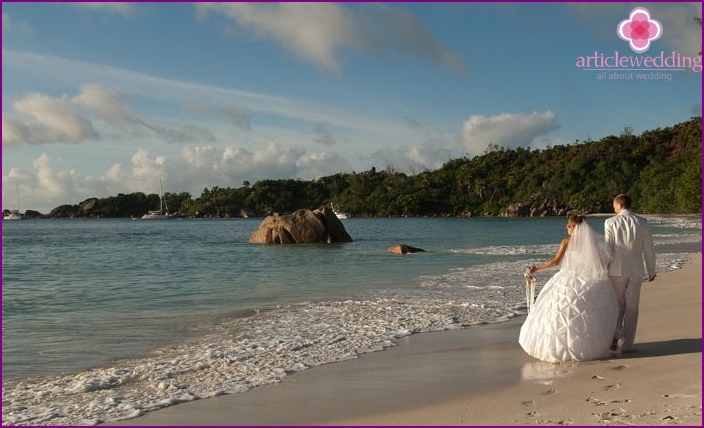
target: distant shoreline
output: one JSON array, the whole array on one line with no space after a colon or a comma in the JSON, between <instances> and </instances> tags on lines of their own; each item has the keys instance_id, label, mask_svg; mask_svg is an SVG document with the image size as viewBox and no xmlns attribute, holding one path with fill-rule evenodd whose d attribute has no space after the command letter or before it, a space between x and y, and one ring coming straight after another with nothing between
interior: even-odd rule
<instances>
[{"instance_id":1,"label":"distant shoreline","mask_svg":"<svg viewBox=\"0 0 704 428\"><path fill-rule=\"evenodd\" d=\"M479 218L503 218L507 219L518 218L567 218L569 214L563 215L527 216L476 215L478 216L447 216L443 215L431 216L353 216L349 218L375 219L382 218ZM94 217L88 216L66 217L59 216L51 217L42 213L40 216L32 217L24 217L23 220L50 220L54 219L69 220L75 219L86 220L114 219L115 220L121 219L128 220L140 220L140 218L130 217ZM679 214L675 213L665 214L661 214L641 213L637 212L637 214L647 218L650 217L656 217L673 218L677 217L692 218L702 218L702 214ZM225 216L220 217L216 216L190 217L189 216L174 216L174 219L247 219L263 219L268 216L229 217ZM584 215L587 217L609 217L615 215L615 213L590 213Z\"/></svg>"}]
</instances>

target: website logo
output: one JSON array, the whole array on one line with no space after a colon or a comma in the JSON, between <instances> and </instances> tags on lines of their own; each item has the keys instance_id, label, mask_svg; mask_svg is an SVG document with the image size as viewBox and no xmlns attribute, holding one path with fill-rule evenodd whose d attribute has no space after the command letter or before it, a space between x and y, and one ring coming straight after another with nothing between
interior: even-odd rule
<instances>
[{"instance_id":1,"label":"website logo","mask_svg":"<svg viewBox=\"0 0 704 428\"><path fill-rule=\"evenodd\" d=\"M635 7L630 13L627 19L620 21L616 28L616 32L619 38L628 42L631 51L623 53L617 50L604 52L595 51L577 56L575 64L577 68L594 74L596 80L649 80L672 81L673 73L690 70L696 73L702 72L702 56L684 55L674 50L670 51L649 52L645 54L650 48L652 42L661 38L663 34L663 25L657 20L652 18L648 9L641 7Z\"/></svg>"},{"instance_id":2,"label":"website logo","mask_svg":"<svg viewBox=\"0 0 704 428\"><path fill-rule=\"evenodd\" d=\"M617 34L623 41L628 41L631 49L637 53L645 53L650 47L650 42L658 39L662 36L663 30L662 24L658 20L651 19L650 13L646 8L640 7L636 7L631 12L628 19L621 21L617 27Z\"/></svg>"}]
</instances>

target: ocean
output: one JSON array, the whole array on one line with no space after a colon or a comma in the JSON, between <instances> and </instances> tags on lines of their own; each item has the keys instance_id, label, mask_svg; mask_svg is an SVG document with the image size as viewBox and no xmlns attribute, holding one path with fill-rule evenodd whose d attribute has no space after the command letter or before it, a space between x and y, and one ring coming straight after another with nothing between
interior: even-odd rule
<instances>
[{"instance_id":1,"label":"ocean","mask_svg":"<svg viewBox=\"0 0 704 428\"><path fill-rule=\"evenodd\" d=\"M248 238L263 219L193 219L150 221L113 219L29 220L2 223L3 425L91 425L139 416L145 412L186 401L232 393L275 382L298 371L394 346L395 339L417 333L500 322L526 314L524 270L528 265L551 259L565 233L565 218L350 218L341 221L353 239L353 243L274 246L248 244ZM657 271L677 270L695 253L701 253L701 218L688 216L648 216L658 253ZM401 242L427 251L399 256L386 253L386 248ZM586 221L603 236L603 217L593 216ZM539 285L555 272L548 270L537 275Z\"/></svg>"}]
</instances>

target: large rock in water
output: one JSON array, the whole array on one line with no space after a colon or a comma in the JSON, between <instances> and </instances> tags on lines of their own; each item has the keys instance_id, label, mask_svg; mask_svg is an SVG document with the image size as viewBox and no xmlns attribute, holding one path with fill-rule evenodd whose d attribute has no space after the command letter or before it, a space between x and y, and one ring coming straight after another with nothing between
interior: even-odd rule
<instances>
[{"instance_id":1,"label":"large rock in water","mask_svg":"<svg viewBox=\"0 0 704 428\"><path fill-rule=\"evenodd\" d=\"M353 240L346 231L343 225L334 213L331 208L326 207L322 210L312 210L300 209L291 214L281 215L277 213L266 217L255 231L250 235L249 243L266 244L326 243L343 242L349 242Z\"/></svg>"}]
</instances>

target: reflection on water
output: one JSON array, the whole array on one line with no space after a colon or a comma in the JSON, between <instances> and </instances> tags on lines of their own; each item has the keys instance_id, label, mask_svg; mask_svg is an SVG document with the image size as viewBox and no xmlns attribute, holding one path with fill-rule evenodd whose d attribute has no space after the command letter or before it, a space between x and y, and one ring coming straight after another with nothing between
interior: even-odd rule
<instances>
[{"instance_id":1,"label":"reflection on water","mask_svg":"<svg viewBox=\"0 0 704 428\"><path fill-rule=\"evenodd\" d=\"M552 363L540 361L534 361L523 365L522 370L522 380L527 381L535 381L546 385L551 384L554 379L568 376L575 364L579 364L574 362L562 363Z\"/></svg>"}]
</instances>

